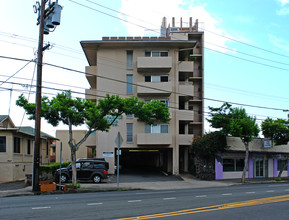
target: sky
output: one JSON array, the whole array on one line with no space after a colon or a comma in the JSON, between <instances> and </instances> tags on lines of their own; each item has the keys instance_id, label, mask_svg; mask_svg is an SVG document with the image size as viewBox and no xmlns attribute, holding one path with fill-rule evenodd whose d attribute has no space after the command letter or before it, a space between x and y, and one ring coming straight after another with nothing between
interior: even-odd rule
<instances>
[{"instance_id":1,"label":"sky","mask_svg":"<svg viewBox=\"0 0 289 220\"><path fill-rule=\"evenodd\" d=\"M53 46L44 52L43 62L83 71L88 64L79 42L85 40L101 40L103 36L159 36L162 18L166 17L169 24L174 16L177 22L182 18L184 22L188 22L190 17L199 21L200 27L205 32L204 55L205 64L204 68L205 74L205 119L208 115L208 106L219 107L226 101L233 103L233 107L244 107L249 115L256 117L258 124L268 117L286 119L289 112L282 111L289 109L288 85L289 75L289 0L159 0L57 0L63 8L61 16L61 23L54 31L45 36L45 44L49 43ZM25 0L0 0L0 115L9 115L16 126L34 126L34 121L28 120L22 108L16 106L15 101L22 92L31 103L35 101L34 88L29 85L35 85L36 72L34 60L36 56L39 28L36 24L38 15L33 12L33 6L37 1ZM84 74L44 65L43 70L43 95L51 97L65 89L70 89L74 92L74 96L84 98L85 89L90 89ZM56 129L68 129L63 125L53 127L42 120L41 130L54 136ZM32 62L9 59L4 57L18 58L28 60ZM211 129L206 122L205 129L208 133ZM111 62L117 70L119 64Z\"/></svg>"}]
</instances>

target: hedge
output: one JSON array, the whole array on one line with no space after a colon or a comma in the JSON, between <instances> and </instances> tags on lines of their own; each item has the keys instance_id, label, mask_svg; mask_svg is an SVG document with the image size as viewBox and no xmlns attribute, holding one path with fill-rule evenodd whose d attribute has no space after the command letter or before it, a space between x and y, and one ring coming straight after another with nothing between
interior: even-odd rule
<instances>
[{"instance_id":1,"label":"hedge","mask_svg":"<svg viewBox=\"0 0 289 220\"><path fill-rule=\"evenodd\" d=\"M60 162L57 162L52 164L46 165L41 165L40 168L40 173L44 172L54 174L55 170L59 169L60 167ZM63 162L61 165L62 169L64 167L66 167L71 163L69 162Z\"/></svg>"}]
</instances>

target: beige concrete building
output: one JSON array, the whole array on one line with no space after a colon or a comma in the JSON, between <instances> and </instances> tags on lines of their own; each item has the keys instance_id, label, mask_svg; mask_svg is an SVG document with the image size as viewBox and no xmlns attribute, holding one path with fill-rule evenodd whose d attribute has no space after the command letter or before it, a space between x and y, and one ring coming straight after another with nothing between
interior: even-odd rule
<instances>
[{"instance_id":1,"label":"beige concrete building","mask_svg":"<svg viewBox=\"0 0 289 220\"><path fill-rule=\"evenodd\" d=\"M34 129L30 127L16 127L8 115L0 115L0 178L0 182L5 182L25 179L25 174L32 174L33 160L33 146L35 137L34 136ZM55 138L41 131L40 156L40 165L46 165L50 163L50 146L52 142Z\"/></svg>"},{"instance_id":2,"label":"beige concrete building","mask_svg":"<svg viewBox=\"0 0 289 220\"><path fill-rule=\"evenodd\" d=\"M193 23L191 19L185 23L181 21L177 26L174 18L169 26L165 18L162 21L160 37L104 37L100 40L90 41L82 41L81 44L89 64L86 68L86 76L91 88L86 91L86 98L96 103L98 98L103 98L107 94L117 94L123 97L135 96L144 101L159 100L167 104L170 110L170 120L168 124L148 125L140 121L132 115L125 115L117 120L109 132L97 132L95 136L90 136L87 143L96 147L96 157L105 157L110 164L109 172L113 174L116 161L116 141L117 133L120 132L122 139L120 161L121 169L141 168L159 170L169 173L176 174L188 171L188 148L191 144L194 135L203 135L203 120L204 58L203 43L204 33L198 30L198 21ZM111 116L107 115L108 120L112 120Z\"/></svg>"},{"instance_id":3,"label":"beige concrete building","mask_svg":"<svg viewBox=\"0 0 289 220\"><path fill-rule=\"evenodd\" d=\"M62 142L62 162L70 162L71 160L71 152L70 147L68 143L69 137L69 131L67 130L57 130L56 133L56 137L58 140L55 144L55 158L56 162L60 162L60 145ZM82 158L92 158L95 156L93 152L95 148L96 147L89 147L89 143L86 144L82 144L76 152L76 157L77 159ZM84 136L87 131L85 130L73 130L73 139L77 142L79 142Z\"/></svg>"}]
</instances>

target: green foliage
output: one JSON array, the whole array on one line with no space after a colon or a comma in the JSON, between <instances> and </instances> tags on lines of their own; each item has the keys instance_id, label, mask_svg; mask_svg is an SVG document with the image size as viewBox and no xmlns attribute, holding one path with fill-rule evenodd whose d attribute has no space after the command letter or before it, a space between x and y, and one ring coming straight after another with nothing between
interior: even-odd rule
<instances>
[{"instance_id":1,"label":"green foliage","mask_svg":"<svg viewBox=\"0 0 289 220\"><path fill-rule=\"evenodd\" d=\"M270 138L273 140L275 145L279 145L286 144L289 140L289 122L288 120L280 119L273 120L273 119L268 117L268 118L263 121L261 125L261 129L264 136L264 137L269 138Z\"/></svg>"},{"instance_id":2,"label":"green foliage","mask_svg":"<svg viewBox=\"0 0 289 220\"><path fill-rule=\"evenodd\" d=\"M73 186L77 189L77 188L81 188L81 186L80 182L75 183L77 184L73 184L71 183L68 185Z\"/></svg>"},{"instance_id":3,"label":"green foliage","mask_svg":"<svg viewBox=\"0 0 289 220\"><path fill-rule=\"evenodd\" d=\"M199 137L199 136L194 138L191 147L191 153L196 156L199 157L204 160L209 160L218 157L218 154L223 152L227 149L226 142L226 137L220 132L213 132L205 134L203 137Z\"/></svg>"},{"instance_id":4,"label":"green foliage","mask_svg":"<svg viewBox=\"0 0 289 220\"><path fill-rule=\"evenodd\" d=\"M49 173L50 173L54 174L55 170L59 169L60 167L60 162L57 162L52 164L46 165L40 165L40 173L44 172ZM71 163L69 162L63 162L61 165L62 169L64 167L66 167Z\"/></svg>"},{"instance_id":5,"label":"green foliage","mask_svg":"<svg viewBox=\"0 0 289 220\"><path fill-rule=\"evenodd\" d=\"M211 123L211 127L221 129L220 132L225 135L229 135L241 138L243 142L247 144L251 141L256 137L257 137L260 130L259 129L255 118L247 115L245 109L241 108L232 108L230 104L226 103L219 108L215 108L209 107L211 119L206 119Z\"/></svg>"},{"instance_id":6,"label":"green foliage","mask_svg":"<svg viewBox=\"0 0 289 220\"><path fill-rule=\"evenodd\" d=\"M283 180L279 177L274 178L275 181L279 181Z\"/></svg>"},{"instance_id":7,"label":"green foliage","mask_svg":"<svg viewBox=\"0 0 289 220\"><path fill-rule=\"evenodd\" d=\"M61 122L69 127L69 138L68 142L71 150L72 172L72 181L75 185L76 183L75 152L83 142L84 143L88 136L95 131L108 131L117 118L123 114L133 114L142 121L148 124L153 124L158 122L167 123L170 117L169 111L165 104L159 101L154 100L148 103L143 101L139 101L136 97L122 98L116 95L108 95L103 99L99 99L97 105L89 100L78 98L72 98L70 90L61 93L49 100L48 97L42 97L41 108L41 117L47 120L49 124L56 126ZM17 106L23 107L30 119L35 119L35 103L29 103L22 93L16 102ZM88 128L88 132L84 136L78 143L73 143L72 132L72 126L77 126L87 124ZM110 121L105 118L108 115L114 116L114 120Z\"/></svg>"}]
</instances>

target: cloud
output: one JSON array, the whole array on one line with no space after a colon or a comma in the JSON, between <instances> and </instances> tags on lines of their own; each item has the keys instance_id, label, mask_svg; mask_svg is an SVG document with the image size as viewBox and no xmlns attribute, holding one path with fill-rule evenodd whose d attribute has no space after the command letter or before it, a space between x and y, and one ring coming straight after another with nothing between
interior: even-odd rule
<instances>
[{"instance_id":1,"label":"cloud","mask_svg":"<svg viewBox=\"0 0 289 220\"><path fill-rule=\"evenodd\" d=\"M289 51L289 44L285 41L282 39L275 37L274 35L268 34L268 36L270 40L273 44L274 45L277 47L287 51Z\"/></svg>"},{"instance_id":2,"label":"cloud","mask_svg":"<svg viewBox=\"0 0 289 220\"><path fill-rule=\"evenodd\" d=\"M205 46L212 49L223 52L229 52L223 47L226 47L226 43L229 39L222 36L233 38L233 37L226 33L226 31L220 28L221 18L213 17L206 9L206 4L199 3L200 1L167 0L145 0L147 1L139 0L122 0L120 11L120 17L128 21L123 23L127 30L128 35L133 36L144 36L148 35L155 36L160 36L160 28L163 16L167 18L167 23L171 25L172 17L175 17L176 27L180 22L180 17L185 27L189 22L189 17L193 17L193 21L198 19L199 23L199 27L205 31L205 42L210 42L222 47L220 47L205 43Z\"/></svg>"},{"instance_id":3,"label":"cloud","mask_svg":"<svg viewBox=\"0 0 289 220\"><path fill-rule=\"evenodd\" d=\"M285 15L289 14L289 8L288 7L284 8L286 7L282 8L279 10L277 10L277 14L280 15Z\"/></svg>"},{"instance_id":4,"label":"cloud","mask_svg":"<svg viewBox=\"0 0 289 220\"><path fill-rule=\"evenodd\" d=\"M289 0L276 0L280 3L281 3L282 7L283 6L287 4L289 4Z\"/></svg>"}]
</instances>

